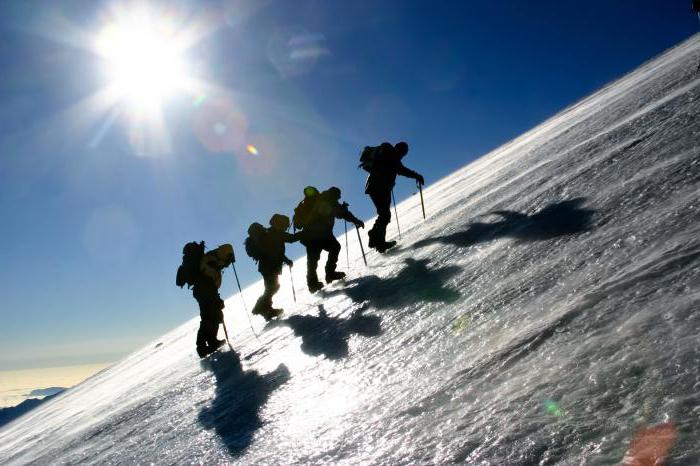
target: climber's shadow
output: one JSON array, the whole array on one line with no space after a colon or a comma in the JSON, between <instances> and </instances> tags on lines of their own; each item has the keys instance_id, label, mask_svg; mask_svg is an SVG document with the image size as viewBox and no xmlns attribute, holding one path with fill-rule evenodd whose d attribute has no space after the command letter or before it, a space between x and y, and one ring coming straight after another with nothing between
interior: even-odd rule
<instances>
[{"instance_id":1,"label":"climber's shadow","mask_svg":"<svg viewBox=\"0 0 700 466\"><path fill-rule=\"evenodd\" d=\"M452 266L430 269L427 260L417 260L409 258L404 260L406 265L395 277L381 278L375 275L365 276L345 281L346 286L342 289L322 293L326 296L330 296L342 293L347 295L354 301L360 303L367 303L376 309L387 308L400 308L420 302L435 302L450 303L456 301L461 295L453 289L445 286L445 282L460 271L460 267Z\"/></svg>"},{"instance_id":2,"label":"climber's shadow","mask_svg":"<svg viewBox=\"0 0 700 466\"><path fill-rule=\"evenodd\" d=\"M233 352L226 351L217 353L201 362L203 369L213 372L216 379L216 391L210 405L202 408L198 416L199 422L207 429L213 428L226 446L232 456L240 456L251 443L254 434L263 424L258 413L273 391L289 380L289 370L282 364L273 372L263 375L254 370L243 371L238 355Z\"/></svg>"},{"instance_id":3,"label":"climber's shadow","mask_svg":"<svg viewBox=\"0 0 700 466\"><path fill-rule=\"evenodd\" d=\"M293 315L286 319L276 321L275 325L281 325L290 327L296 336L303 338L301 348L304 353L313 356L324 355L327 359L335 360L347 357L349 353L348 339L352 334L356 334L367 337L381 335L381 317L374 315L363 315L366 306L359 309L346 319L329 316L323 305L319 305L319 316L305 315Z\"/></svg>"},{"instance_id":4,"label":"climber's shadow","mask_svg":"<svg viewBox=\"0 0 700 466\"><path fill-rule=\"evenodd\" d=\"M580 207L585 202L585 198L577 198L550 204L532 215L506 210L501 210L492 212L486 215L500 215L501 220L489 223L479 222L470 223L465 230L451 234L422 240L415 243L413 247L418 248L437 243L451 244L460 247L466 247L498 238L508 237L523 241L539 241L582 233L590 230L592 217L596 211Z\"/></svg>"}]
</instances>

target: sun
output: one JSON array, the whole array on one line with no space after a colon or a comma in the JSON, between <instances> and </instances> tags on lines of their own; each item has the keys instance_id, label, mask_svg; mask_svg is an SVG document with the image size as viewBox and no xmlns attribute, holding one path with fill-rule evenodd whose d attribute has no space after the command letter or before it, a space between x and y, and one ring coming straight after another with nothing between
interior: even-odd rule
<instances>
[{"instance_id":1,"label":"sun","mask_svg":"<svg viewBox=\"0 0 700 466\"><path fill-rule=\"evenodd\" d=\"M218 23L209 20L209 16L196 14L167 2L158 4L127 0L112 3L100 15L101 20L91 33L88 48L99 58L98 73L105 80L105 85L80 103L81 108L103 120L90 142L90 147L97 147L116 121L122 127L134 152L139 155L157 155L173 153L173 147L167 123L166 110L181 111L183 106L166 107L166 101L176 96L197 99L215 87L205 80L194 75L187 60L194 46L218 29ZM78 34L76 43L80 44L86 35ZM201 58L197 65L201 72L202 64Z\"/></svg>"},{"instance_id":2,"label":"sun","mask_svg":"<svg viewBox=\"0 0 700 466\"><path fill-rule=\"evenodd\" d=\"M145 11L135 11L117 18L105 25L96 37L96 50L105 62L104 70L112 91L118 99L127 102L134 110L147 109L160 106L164 100L176 92L186 88L188 81L188 69L185 59L186 43L178 33L175 23L166 17L156 17L154 13Z\"/></svg>"}]
</instances>

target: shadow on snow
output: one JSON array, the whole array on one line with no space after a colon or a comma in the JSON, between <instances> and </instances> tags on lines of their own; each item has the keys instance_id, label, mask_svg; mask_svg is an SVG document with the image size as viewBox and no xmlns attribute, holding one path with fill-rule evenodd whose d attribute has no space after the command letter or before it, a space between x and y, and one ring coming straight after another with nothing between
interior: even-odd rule
<instances>
[{"instance_id":1,"label":"shadow on snow","mask_svg":"<svg viewBox=\"0 0 700 466\"><path fill-rule=\"evenodd\" d=\"M255 431L263 425L258 412L267 401L271 393L289 380L289 371L282 363L275 371L261 376L257 371L243 371L238 355L229 351L215 353L209 358L201 362L203 369L213 372L216 379L216 388L214 397L210 405L201 410L198 417L200 423L207 429L214 429L225 445L232 456L240 456L251 443Z\"/></svg>"},{"instance_id":2,"label":"shadow on snow","mask_svg":"<svg viewBox=\"0 0 700 466\"><path fill-rule=\"evenodd\" d=\"M295 335L302 338L301 350L305 353L312 356L324 355L328 359L335 360L347 357L349 353L348 339L352 334L356 334L368 337L381 335L381 318L374 315L366 316L362 314L366 307L357 310L347 319L329 316L323 305L319 305L319 316L305 315L293 315L283 320L275 321L275 325L291 327Z\"/></svg>"},{"instance_id":3,"label":"shadow on snow","mask_svg":"<svg viewBox=\"0 0 700 466\"><path fill-rule=\"evenodd\" d=\"M466 247L494 239L508 237L524 241L540 241L554 238L582 233L590 230L592 217L595 211L581 207L586 198L577 198L550 204L532 215L506 210L494 211L486 215L500 215L501 220L491 223L478 222L470 223L465 230L448 235L425 239L415 243L413 247L418 248L437 243L451 244L460 247Z\"/></svg>"},{"instance_id":4,"label":"shadow on snow","mask_svg":"<svg viewBox=\"0 0 700 466\"><path fill-rule=\"evenodd\" d=\"M427 265L428 260L417 260L409 258L404 260L406 265L395 277L381 278L375 275L365 276L345 281L346 286L342 289L322 293L326 296L345 294L357 303L367 303L376 309L387 308L401 308L419 302L435 302L450 303L455 301L461 296L458 292L450 288L445 287L444 283L459 272L460 268L456 266L449 266L430 270Z\"/></svg>"}]
</instances>

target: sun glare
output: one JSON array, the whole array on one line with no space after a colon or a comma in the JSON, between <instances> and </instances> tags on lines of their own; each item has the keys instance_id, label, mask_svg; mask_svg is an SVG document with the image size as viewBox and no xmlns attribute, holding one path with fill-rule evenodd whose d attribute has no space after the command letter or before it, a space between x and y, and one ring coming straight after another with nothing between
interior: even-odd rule
<instances>
[{"instance_id":1,"label":"sun glare","mask_svg":"<svg viewBox=\"0 0 700 466\"><path fill-rule=\"evenodd\" d=\"M176 28L167 18L155 18L145 12L117 20L105 26L98 36L96 47L99 54L105 58L107 75L113 89L118 96L136 109L144 109L160 105L162 101L176 91L184 88L187 81L187 68L184 58L184 47L178 39Z\"/></svg>"},{"instance_id":2,"label":"sun glare","mask_svg":"<svg viewBox=\"0 0 700 466\"><path fill-rule=\"evenodd\" d=\"M195 59L197 74L188 63L194 48L221 27L221 21L207 9L201 13L195 13L179 2L148 3L138 0L116 0L100 13L100 24L95 26L85 46L100 59L98 71L105 79L105 86L81 102L79 114L88 113L102 119L90 141L90 147L98 147L116 122L122 128L134 153L138 155L162 155L172 153L174 147L167 121L178 116L167 112L193 111L196 134L208 149L217 152L240 147L248 121L229 101L227 89L210 82L202 77L207 64L199 57ZM165 106L166 101L176 96L181 97L180 104L191 102L193 106L183 105Z\"/></svg>"}]
</instances>

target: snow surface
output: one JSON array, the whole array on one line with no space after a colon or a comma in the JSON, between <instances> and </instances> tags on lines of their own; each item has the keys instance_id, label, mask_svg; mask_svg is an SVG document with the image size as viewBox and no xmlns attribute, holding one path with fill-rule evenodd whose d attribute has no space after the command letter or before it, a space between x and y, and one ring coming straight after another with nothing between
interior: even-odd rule
<instances>
[{"instance_id":1,"label":"snow surface","mask_svg":"<svg viewBox=\"0 0 700 466\"><path fill-rule=\"evenodd\" d=\"M700 98L700 37L693 38L508 144L424 190L429 220L422 221L417 195L399 205L403 236L400 247L388 256L369 255L370 268L363 267L354 231L350 233L351 269L347 280L313 296L304 290L304 260L297 263L294 276L299 304L293 305L286 272L276 302L287 309L286 320L267 326L256 316L253 321L260 339L253 336L237 295L227 301L226 320L242 364L227 350L202 363L193 352L197 318L0 430L1 463L243 463L386 464L462 462L484 464L619 464L636 431L646 426L669 421L679 432L669 458L669 464L700 464L700 159L698 147ZM243 293L250 307L262 288L259 282Z\"/></svg>"}]
</instances>

